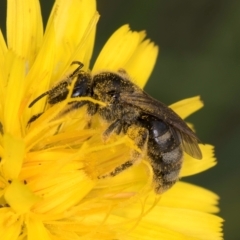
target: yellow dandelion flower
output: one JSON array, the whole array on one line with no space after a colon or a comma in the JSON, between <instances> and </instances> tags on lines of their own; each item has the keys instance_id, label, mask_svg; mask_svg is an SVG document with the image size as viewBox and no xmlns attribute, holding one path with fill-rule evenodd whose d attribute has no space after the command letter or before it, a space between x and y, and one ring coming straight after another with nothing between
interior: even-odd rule
<instances>
[{"instance_id":1,"label":"yellow dandelion flower","mask_svg":"<svg viewBox=\"0 0 240 240\"><path fill-rule=\"evenodd\" d=\"M67 95L63 101L50 106L44 98L36 102L33 107L28 107L32 101L62 80L67 79L77 66L71 65L74 60L84 64L83 71L88 72L93 46L98 15L96 11L96 4L94 0L56 0L45 31L43 31L40 7L38 0L8 0L7 13L7 44L0 31L0 169L0 225L1 239L8 240L43 240L54 240L103 239L108 240L119 239L222 239L221 228L222 219L213 214L218 211L217 205L218 197L207 190L179 181L172 189L161 195L155 193L152 189L152 169L148 160L143 157L140 162L117 176L99 179L99 176L110 171L128 160L132 150L136 148L135 143L125 135L113 136L105 143L102 138L102 134L106 128L106 123L101 122L97 115L90 120L87 116L85 106L61 115L71 99ZM132 32L126 24L115 32L104 47L92 69L93 74L103 70L116 71L120 68L124 69L138 86L143 88L153 69L159 49L150 40L145 40L145 32ZM181 177L201 172L215 165L212 145L200 145L204 159L198 161L185 154ZM198 96L178 102L170 107L184 118L203 106ZM72 85L68 91L73 91Z\"/></svg>"}]
</instances>

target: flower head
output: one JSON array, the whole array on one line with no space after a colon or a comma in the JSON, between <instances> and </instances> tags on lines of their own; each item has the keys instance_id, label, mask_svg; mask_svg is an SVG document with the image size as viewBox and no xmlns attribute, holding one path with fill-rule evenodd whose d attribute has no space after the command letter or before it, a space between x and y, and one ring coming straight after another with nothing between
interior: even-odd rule
<instances>
[{"instance_id":1,"label":"flower head","mask_svg":"<svg viewBox=\"0 0 240 240\"><path fill-rule=\"evenodd\" d=\"M50 106L43 97L30 108L28 104L60 82L68 79L76 66L70 64L74 61L79 61L84 64L83 70L89 73L89 65L92 53L98 17L95 0L72 0L68 1L56 0L44 34L39 4L38 0L17 1L8 1L7 20L7 44L0 31L0 107L0 184L1 188L0 205L0 230L3 239L40 239L157 239L221 239L221 219L213 214L219 210L216 206L218 197L209 191L180 181L170 190L162 195L156 195L152 188L152 168L145 156L140 162L121 174L111 178L99 179L99 177L127 160L132 150L136 148L134 142L125 135L112 135L107 142L103 141L102 134L106 128L106 123L101 121L97 115L89 119L86 113L86 106L61 114L68 106L70 99L69 95L62 101ZM117 71L120 67L124 69L138 86L143 88L153 69L159 49L149 40L145 40L145 32L132 32L126 24L116 31L103 48L92 69L92 73L105 70ZM181 177L201 172L215 165L212 145L200 145L204 157L198 162L185 154ZM186 117L203 106L197 96L179 102L171 106L182 118ZM69 92L73 91L73 85L70 85Z\"/></svg>"}]
</instances>

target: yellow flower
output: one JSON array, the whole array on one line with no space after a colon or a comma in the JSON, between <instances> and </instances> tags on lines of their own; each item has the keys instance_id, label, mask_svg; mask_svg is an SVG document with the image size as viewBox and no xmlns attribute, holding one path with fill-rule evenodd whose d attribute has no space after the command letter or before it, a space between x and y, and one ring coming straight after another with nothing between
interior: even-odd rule
<instances>
[{"instance_id":1,"label":"yellow flower","mask_svg":"<svg viewBox=\"0 0 240 240\"><path fill-rule=\"evenodd\" d=\"M98 179L98 176L107 172L127 160L131 150L136 146L125 136L113 136L106 144L102 140L101 135L106 127L96 116L91 119L92 125L88 127L89 121L84 107L59 117L59 112L66 107L68 99L50 107L46 105L46 99L41 99L32 108L28 107L31 101L60 81L67 78L76 66L70 65L74 60L84 63L84 70L88 71L93 48L96 26L98 18L95 0L56 0L44 34L39 4L38 0L8 0L7 15L7 45L0 32L0 154L1 158L0 167L0 205L0 225L1 239L55 240L100 239L112 240L119 239L221 239L221 225L222 219L214 215L219 210L216 206L218 197L209 191L180 181L170 190L161 196L155 194L151 186L152 170L147 160L143 158L139 164L113 178ZM93 67L92 71L125 69L136 84L143 88L151 73L157 57L158 48L148 40L144 40L145 32L131 32L127 26L123 26L115 32L106 44ZM200 162L185 155L184 165L181 173L182 177L200 172L215 165L212 145L201 145L203 158ZM196 97L181 101L171 106L183 119L203 106L201 101ZM29 125L29 119L41 112L45 112Z\"/></svg>"}]
</instances>

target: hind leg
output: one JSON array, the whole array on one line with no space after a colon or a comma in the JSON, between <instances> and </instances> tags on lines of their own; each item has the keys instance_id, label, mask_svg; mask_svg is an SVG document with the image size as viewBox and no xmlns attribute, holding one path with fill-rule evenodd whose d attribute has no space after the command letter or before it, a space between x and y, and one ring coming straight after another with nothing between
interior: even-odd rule
<instances>
[{"instance_id":1,"label":"hind leg","mask_svg":"<svg viewBox=\"0 0 240 240\"><path fill-rule=\"evenodd\" d=\"M129 160L123 163L118 166L112 171L106 174L99 176L98 178L114 177L115 176L126 170L135 164L137 164L142 158L145 152L146 146L147 146L148 136L148 130L145 128L135 125L129 126L126 133L129 138L134 141L136 148L132 149L131 151ZM115 126L117 132L117 130L122 127L120 126L116 123L110 125L110 129L108 128L105 132L105 134L114 131L113 126Z\"/></svg>"}]
</instances>

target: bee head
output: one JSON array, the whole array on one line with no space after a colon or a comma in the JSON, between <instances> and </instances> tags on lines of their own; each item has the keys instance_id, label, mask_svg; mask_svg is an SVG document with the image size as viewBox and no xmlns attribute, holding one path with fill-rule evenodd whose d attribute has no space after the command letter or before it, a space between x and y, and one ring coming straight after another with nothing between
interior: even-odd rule
<instances>
[{"instance_id":1,"label":"bee head","mask_svg":"<svg viewBox=\"0 0 240 240\"><path fill-rule=\"evenodd\" d=\"M75 61L71 63L73 64L77 64L79 65L71 75L66 79L62 81L54 87L48 91L45 92L36 98L29 104L29 108L30 108L37 102L45 96L48 96L48 103L52 105L62 101L66 99L70 93L72 98L91 95L91 77L88 73L81 70L83 66L82 62ZM76 76L76 81L74 82L73 80ZM73 82L74 84L73 88L71 88L72 84Z\"/></svg>"},{"instance_id":2,"label":"bee head","mask_svg":"<svg viewBox=\"0 0 240 240\"><path fill-rule=\"evenodd\" d=\"M82 97L91 95L91 77L88 73L81 71L77 76L77 78L74 84L71 95L71 98ZM49 104L54 104L62 101L66 99L69 93L70 83L63 82L56 87L50 90L49 94L49 98L48 100Z\"/></svg>"},{"instance_id":3,"label":"bee head","mask_svg":"<svg viewBox=\"0 0 240 240\"><path fill-rule=\"evenodd\" d=\"M90 74L87 73L82 71L78 74L77 79L74 85L71 96L73 98L79 97L90 96L92 94L91 85L91 78Z\"/></svg>"}]
</instances>

